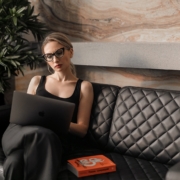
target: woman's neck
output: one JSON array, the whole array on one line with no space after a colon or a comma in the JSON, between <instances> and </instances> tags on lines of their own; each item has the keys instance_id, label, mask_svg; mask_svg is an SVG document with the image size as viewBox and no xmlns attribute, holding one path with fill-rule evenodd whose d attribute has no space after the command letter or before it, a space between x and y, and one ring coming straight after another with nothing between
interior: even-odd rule
<instances>
[{"instance_id":1,"label":"woman's neck","mask_svg":"<svg viewBox=\"0 0 180 180\"><path fill-rule=\"evenodd\" d=\"M52 77L59 81L68 81L77 80L77 77L73 74L71 72L69 73L64 74L66 73L57 72L53 72L55 73L51 75Z\"/></svg>"}]
</instances>

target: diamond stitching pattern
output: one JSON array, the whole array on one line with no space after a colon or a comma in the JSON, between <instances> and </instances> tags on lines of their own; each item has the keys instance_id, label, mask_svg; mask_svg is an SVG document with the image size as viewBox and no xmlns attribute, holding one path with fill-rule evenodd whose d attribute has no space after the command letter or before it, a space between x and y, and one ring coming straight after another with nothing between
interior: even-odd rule
<instances>
[{"instance_id":1,"label":"diamond stitching pattern","mask_svg":"<svg viewBox=\"0 0 180 180\"><path fill-rule=\"evenodd\" d=\"M173 164L179 160L180 144L179 145L180 137L180 115L176 115L180 113L180 93L175 91L145 89L141 88L133 87L126 87L121 89L116 102L115 109L113 116L113 120L110 132L110 136L108 146L110 149L114 149L114 151L137 157L160 162L165 163Z\"/></svg>"},{"instance_id":2,"label":"diamond stitching pattern","mask_svg":"<svg viewBox=\"0 0 180 180\"><path fill-rule=\"evenodd\" d=\"M111 124L112 118L113 113L116 99L120 88L117 86L111 85L99 84L93 83L94 93L94 100L92 109L91 114L91 118L90 122L88 135L91 140L92 141L99 147L104 148L106 145L108 141L108 138Z\"/></svg>"}]
</instances>

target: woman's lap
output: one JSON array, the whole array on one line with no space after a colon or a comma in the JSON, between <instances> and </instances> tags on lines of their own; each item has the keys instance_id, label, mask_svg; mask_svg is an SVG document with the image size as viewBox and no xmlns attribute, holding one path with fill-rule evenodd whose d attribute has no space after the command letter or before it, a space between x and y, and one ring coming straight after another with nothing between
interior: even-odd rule
<instances>
[{"instance_id":1,"label":"woman's lap","mask_svg":"<svg viewBox=\"0 0 180 180\"><path fill-rule=\"evenodd\" d=\"M23 157L25 173L24 176L27 177L32 177L36 176L36 178L39 174L39 179L43 179L45 177L49 177L50 179L54 179L58 172L61 164L62 146L59 137L50 130L39 126L22 126L14 124L10 124L4 134L2 140L2 144L3 150L7 158L13 159L11 156L17 151L22 150L23 152ZM38 169L34 167L35 163L38 168ZM9 169L10 166L6 166L5 168ZM53 169L53 176L52 173L50 169ZM43 173L38 173L41 172Z\"/></svg>"},{"instance_id":2,"label":"woman's lap","mask_svg":"<svg viewBox=\"0 0 180 180\"><path fill-rule=\"evenodd\" d=\"M51 137L51 139L55 139L57 141L56 143L60 142L58 136L56 135L50 130L49 129L38 126L23 126L14 124L10 124L3 135L2 140L2 144L3 150L6 156L16 149L24 149L24 145L28 143L27 140L27 139L31 139L38 135L42 138L45 137L43 138Z\"/></svg>"}]
</instances>

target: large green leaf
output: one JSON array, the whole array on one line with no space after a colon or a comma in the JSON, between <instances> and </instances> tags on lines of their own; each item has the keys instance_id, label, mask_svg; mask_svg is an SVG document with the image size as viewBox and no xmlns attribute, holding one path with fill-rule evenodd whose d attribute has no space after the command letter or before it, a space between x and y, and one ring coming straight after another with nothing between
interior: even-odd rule
<instances>
[{"instance_id":1,"label":"large green leaf","mask_svg":"<svg viewBox=\"0 0 180 180\"><path fill-rule=\"evenodd\" d=\"M17 25L17 17L13 17L13 22L16 27Z\"/></svg>"},{"instance_id":2,"label":"large green leaf","mask_svg":"<svg viewBox=\"0 0 180 180\"><path fill-rule=\"evenodd\" d=\"M29 41L22 35L31 33L34 37L37 43L38 43L43 39L44 35L48 32L44 24L38 20L38 15L34 15L34 8L28 0L0 0L0 92L4 92L8 87L8 79L13 75L17 75L21 74L24 75L24 71L23 66L27 65L32 69L36 68L43 60L37 53L37 48L31 47Z\"/></svg>"},{"instance_id":3,"label":"large green leaf","mask_svg":"<svg viewBox=\"0 0 180 180\"><path fill-rule=\"evenodd\" d=\"M27 7L23 7L21 8L16 12L19 14L21 14L25 9L26 11Z\"/></svg>"}]
</instances>

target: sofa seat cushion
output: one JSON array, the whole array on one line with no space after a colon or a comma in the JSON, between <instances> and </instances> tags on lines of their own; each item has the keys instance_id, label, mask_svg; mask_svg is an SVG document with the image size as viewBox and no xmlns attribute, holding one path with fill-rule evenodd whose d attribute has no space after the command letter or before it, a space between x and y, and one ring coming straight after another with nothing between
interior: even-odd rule
<instances>
[{"instance_id":1,"label":"sofa seat cushion","mask_svg":"<svg viewBox=\"0 0 180 180\"><path fill-rule=\"evenodd\" d=\"M97 175L81 178L83 180L164 180L167 172L170 167L169 165L157 163L157 162L146 161L146 160L136 158L116 153L107 153L109 154L104 154L112 160L117 164L117 171L115 172L104 174ZM78 180L78 179L74 174L67 170L61 172L59 176L58 180Z\"/></svg>"},{"instance_id":2,"label":"sofa seat cushion","mask_svg":"<svg viewBox=\"0 0 180 180\"><path fill-rule=\"evenodd\" d=\"M71 152L68 156L68 159L71 159L80 157L85 156L83 157L87 156L91 156L94 155L103 154L103 151L100 150L96 148L91 148L87 149L89 148L85 148L83 149L75 149L72 154Z\"/></svg>"}]
</instances>

